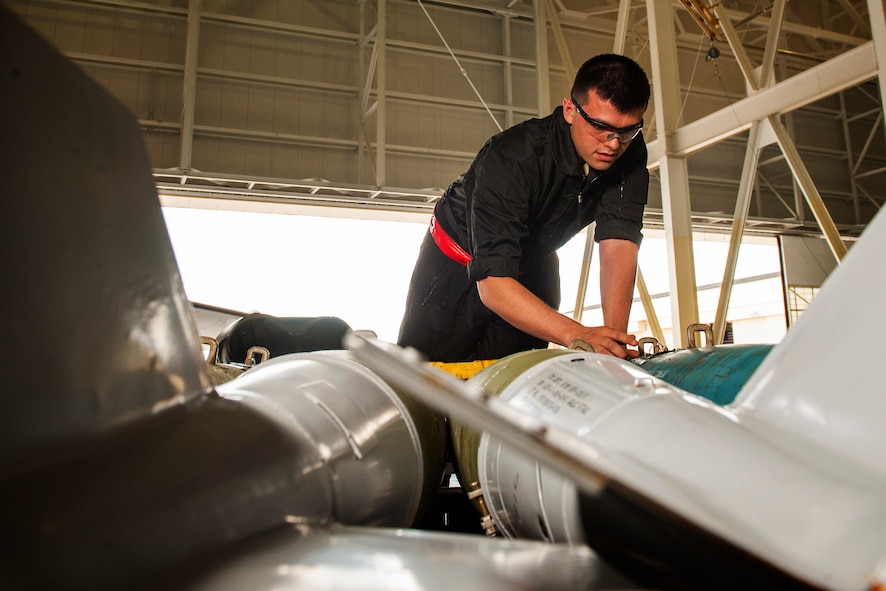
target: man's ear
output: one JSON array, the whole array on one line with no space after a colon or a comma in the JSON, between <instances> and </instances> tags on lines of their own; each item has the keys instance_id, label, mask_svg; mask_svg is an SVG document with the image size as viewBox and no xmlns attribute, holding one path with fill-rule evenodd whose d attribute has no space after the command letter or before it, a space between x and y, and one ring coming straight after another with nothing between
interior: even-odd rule
<instances>
[{"instance_id":1,"label":"man's ear","mask_svg":"<svg viewBox=\"0 0 886 591\"><path fill-rule=\"evenodd\" d=\"M572 103L571 99L567 98L563 98L563 113L564 119L568 124L572 124L573 119L575 111L574 105Z\"/></svg>"}]
</instances>

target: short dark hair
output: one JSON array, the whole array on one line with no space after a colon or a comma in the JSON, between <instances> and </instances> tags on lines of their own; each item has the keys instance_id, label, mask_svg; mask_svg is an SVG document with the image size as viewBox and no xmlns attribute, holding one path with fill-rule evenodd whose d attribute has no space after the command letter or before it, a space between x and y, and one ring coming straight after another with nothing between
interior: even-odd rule
<instances>
[{"instance_id":1,"label":"short dark hair","mask_svg":"<svg viewBox=\"0 0 886 591\"><path fill-rule=\"evenodd\" d=\"M620 113L628 113L647 108L650 95L650 86L647 75L638 63L628 57L617 54L600 54L585 61L577 72L571 92L571 96L580 101L584 100L589 90L594 90L602 99L611 103Z\"/></svg>"}]
</instances>

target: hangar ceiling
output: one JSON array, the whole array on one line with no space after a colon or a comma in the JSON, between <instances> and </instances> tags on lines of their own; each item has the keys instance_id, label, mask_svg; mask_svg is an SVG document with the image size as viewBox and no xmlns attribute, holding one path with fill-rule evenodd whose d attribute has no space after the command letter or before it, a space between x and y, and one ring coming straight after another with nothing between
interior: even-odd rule
<instances>
[{"instance_id":1,"label":"hangar ceiling","mask_svg":"<svg viewBox=\"0 0 886 591\"><path fill-rule=\"evenodd\" d=\"M466 166L481 143L499 128L548 111L559 102L572 75L565 70L593 54L619 48L653 73L654 44L650 40L651 6L665 7L675 47L658 54L679 102L668 149L660 140L654 101L644 133L651 145L653 171L666 151L687 158L689 207L694 229L731 230L750 121L728 115L750 97L739 59L718 27L719 40L707 37L698 14L731 24L733 38L753 68L762 64L767 40L775 33L778 43L771 63L773 80L781 89L749 106L752 117L769 116L767 104L778 104L777 111L842 237L856 237L884 201L886 150L867 1L775 2L764 0L725 0L710 9L704 0L657 3L590 0L279 0L244 2L229 0L11 0L9 5L134 111L144 130L161 194L171 196L233 200L246 208L264 204L319 205L396 212L427 212L444 187ZM822 233L783 152L764 132L744 231L752 233ZM656 228L665 225L660 184L654 182L646 224ZM818 72L818 87L788 82L809 71ZM779 27L772 24L780 4L784 5ZM852 63L860 73L838 77ZM547 23L540 36L535 21Z\"/></svg>"}]
</instances>

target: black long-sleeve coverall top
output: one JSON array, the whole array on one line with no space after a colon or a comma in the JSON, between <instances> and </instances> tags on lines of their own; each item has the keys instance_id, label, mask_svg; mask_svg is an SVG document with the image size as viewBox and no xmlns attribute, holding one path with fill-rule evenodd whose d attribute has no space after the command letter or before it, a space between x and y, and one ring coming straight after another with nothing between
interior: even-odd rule
<instances>
[{"instance_id":1,"label":"black long-sleeve coverall top","mask_svg":"<svg viewBox=\"0 0 886 591\"><path fill-rule=\"evenodd\" d=\"M490 138L465 173L449 186L435 208L436 224L473 257L466 267L443 254L428 233L423 241L410 284L398 345L415 347L433 361L462 361L496 359L518 351L547 347L547 343L511 326L481 303L475 283L489 276L512 277L556 310L560 302L559 266L556 251L584 227L596 220L595 240L624 239L639 244L648 189L647 150L641 133L607 171L586 170L573 145L569 128L559 106L549 117L525 121Z\"/></svg>"}]
</instances>

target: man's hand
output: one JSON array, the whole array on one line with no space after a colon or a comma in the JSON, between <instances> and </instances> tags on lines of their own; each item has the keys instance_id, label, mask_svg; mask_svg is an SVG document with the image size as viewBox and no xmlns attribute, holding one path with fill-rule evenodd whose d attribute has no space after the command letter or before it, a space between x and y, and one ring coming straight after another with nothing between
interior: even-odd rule
<instances>
[{"instance_id":1,"label":"man's hand","mask_svg":"<svg viewBox=\"0 0 886 591\"><path fill-rule=\"evenodd\" d=\"M539 338L565 346L577 339L583 340L592 346L597 353L613 355L622 359L638 357L640 352L636 349L628 349L627 345L637 347L638 343L634 335L609 327L587 327L549 307L515 280L508 277L487 277L477 283L480 296L485 305L515 327Z\"/></svg>"},{"instance_id":2,"label":"man's hand","mask_svg":"<svg viewBox=\"0 0 886 591\"><path fill-rule=\"evenodd\" d=\"M639 357L639 352L636 348L631 350L628 346L638 347L638 342L635 335L631 334L608 327L605 326L601 327L590 327L576 337L591 345L596 353L612 355L624 359L629 359Z\"/></svg>"}]
</instances>

